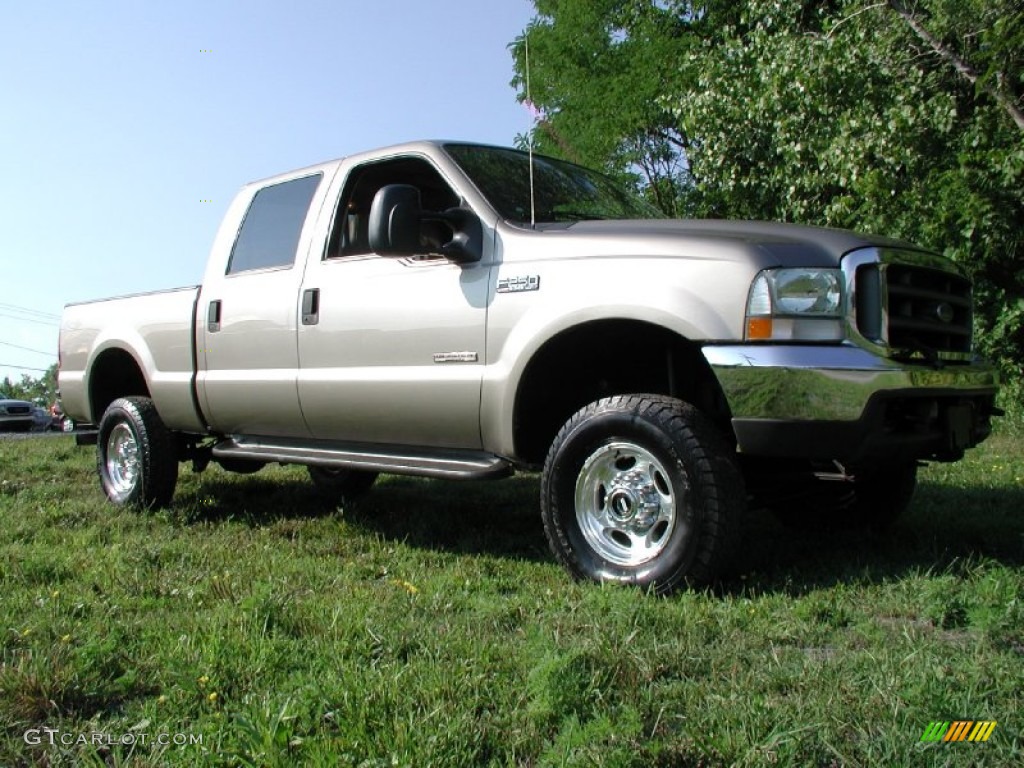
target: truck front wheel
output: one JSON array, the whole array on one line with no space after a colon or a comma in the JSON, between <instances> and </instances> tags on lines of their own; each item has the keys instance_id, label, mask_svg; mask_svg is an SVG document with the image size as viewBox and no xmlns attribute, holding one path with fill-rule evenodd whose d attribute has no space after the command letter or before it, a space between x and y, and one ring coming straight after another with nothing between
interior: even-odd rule
<instances>
[{"instance_id":1,"label":"truck front wheel","mask_svg":"<svg viewBox=\"0 0 1024 768\"><path fill-rule=\"evenodd\" d=\"M97 466L102 487L108 498L116 504L143 508L168 505L173 495L178 476L178 460L174 437L161 420L151 399L144 397L128 397L114 400L106 410L99 424L97 447Z\"/></svg>"},{"instance_id":2,"label":"truck front wheel","mask_svg":"<svg viewBox=\"0 0 1024 768\"><path fill-rule=\"evenodd\" d=\"M638 585L664 595L685 584L699 586L715 580L729 563L737 542L745 501L742 477L732 457L732 452L713 426L694 406L675 399L656 395L629 395L602 399L578 411L559 432L546 459L541 487L541 510L546 534L555 556L575 577Z\"/></svg>"}]
</instances>

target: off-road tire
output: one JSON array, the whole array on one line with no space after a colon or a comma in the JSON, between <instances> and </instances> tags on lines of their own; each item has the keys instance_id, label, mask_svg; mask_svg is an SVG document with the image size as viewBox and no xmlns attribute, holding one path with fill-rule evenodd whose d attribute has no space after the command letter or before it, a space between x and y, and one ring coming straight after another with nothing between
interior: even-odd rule
<instances>
[{"instance_id":1,"label":"off-road tire","mask_svg":"<svg viewBox=\"0 0 1024 768\"><path fill-rule=\"evenodd\" d=\"M636 394L606 398L592 403L573 415L556 436L545 462L541 486L541 510L546 535L555 558L576 578L636 585L664 595L682 586L703 586L719 578L734 559L745 509L744 483L730 447L710 421L692 405L670 397Z\"/></svg>"},{"instance_id":2,"label":"off-road tire","mask_svg":"<svg viewBox=\"0 0 1024 768\"><path fill-rule=\"evenodd\" d=\"M97 467L102 489L114 504L142 508L166 506L173 496L178 476L178 459L176 442L172 433L163 423L151 399L146 397L127 397L114 400L104 412L99 424L97 446Z\"/></svg>"}]
</instances>

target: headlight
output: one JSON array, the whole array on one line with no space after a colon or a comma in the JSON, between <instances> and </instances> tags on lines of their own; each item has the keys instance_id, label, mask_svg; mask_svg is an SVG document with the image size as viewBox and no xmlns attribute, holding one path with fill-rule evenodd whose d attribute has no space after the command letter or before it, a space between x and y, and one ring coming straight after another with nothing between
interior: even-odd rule
<instances>
[{"instance_id":1,"label":"headlight","mask_svg":"<svg viewBox=\"0 0 1024 768\"><path fill-rule=\"evenodd\" d=\"M843 336L842 318L844 311L844 276L841 270L812 268L781 268L761 271L752 284L748 298L745 327L747 340L841 340Z\"/></svg>"}]
</instances>

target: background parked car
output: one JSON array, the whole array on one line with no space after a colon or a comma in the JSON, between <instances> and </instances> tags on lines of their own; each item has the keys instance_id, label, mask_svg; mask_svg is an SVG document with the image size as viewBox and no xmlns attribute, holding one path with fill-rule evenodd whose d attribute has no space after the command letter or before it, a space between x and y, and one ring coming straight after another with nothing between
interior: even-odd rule
<instances>
[{"instance_id":1,"label":"background parked car","mask_svg":"<svg viewBox=\"0 0 1024 768\"><path fill-rule=\"evenodd\" d=\"M0 430L9 431L27 431L35 425L34 405L28 401L13 399L0 399Z\"/></svg>"},{"instance_id":2,"label":"background parked car","mask_svg":"<svg viewBox=\"0 0 1024 768\"><path fill-rule=\"evenodd\" d=\"M51 416L48 410L42 406L34 405L32 407L33 424L32 431L46 431L50 428L51 422Z\"/></svg>"}]
</instances>

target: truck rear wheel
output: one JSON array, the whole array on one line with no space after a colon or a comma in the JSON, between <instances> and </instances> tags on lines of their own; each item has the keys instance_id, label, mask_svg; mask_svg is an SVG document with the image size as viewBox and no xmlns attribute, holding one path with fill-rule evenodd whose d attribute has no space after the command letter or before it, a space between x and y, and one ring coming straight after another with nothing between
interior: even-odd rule
<instances>
[{"instance_id":1,"label":"truck rear wheel","mask_svg":"<svg viewBox=\"0 0 1024 768\"><path fill-rule=\"evenodd\" d=\"M99 425L97 445L97 464L101 485L108 498L116 504L143 508L168 505L173 495L178 476L178 457L173 435L162 422L151 399L144 397L128 397L114 400L104 413Z\"/></svg>"},{"instance_id":2,"label":"truck rear wheel","mask_svg":"<svg viewBox=\"0 0 1024 768\"><path fill-rule=\"evenodd\" d=\"M745 502L742 477L728 447L710 422L693 406L673 398L651 395L629 395L602 399L578 411L559 432L546 459L541 487L541 510L546 534L554 555L575 577L637 585L664 595L685 584L697 587L718 578L730 561L737 543Z\"/></svg>"}]
</instances>

